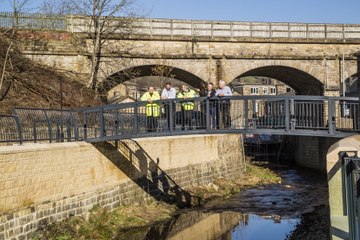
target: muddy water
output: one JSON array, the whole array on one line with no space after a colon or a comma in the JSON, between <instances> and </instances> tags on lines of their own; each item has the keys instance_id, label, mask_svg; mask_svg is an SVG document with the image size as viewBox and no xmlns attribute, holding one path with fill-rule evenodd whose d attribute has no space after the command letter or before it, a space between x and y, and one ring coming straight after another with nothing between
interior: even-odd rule
<instances>
[{"instance_id":1,"label":"muddy water","mask_svg":"<svg viewBox=\"0 0 360 240\"><path fill-rule=\"evenodd\" d=\"M220 239L253 240L279 240L286 239L299 223L301 214L312 211L315 205L327 204L327 193L326 178L320 174L308 171L291 169L284 167L280 168L275 169L282 175L282 183L246 190L226 200L215 200L208 203L201 208L185 210L181 211L170 220L153 226L137 229L119 230L118 239L171 239L198 240L202 239L207 240Z\"/></svg>"}]
</instances>

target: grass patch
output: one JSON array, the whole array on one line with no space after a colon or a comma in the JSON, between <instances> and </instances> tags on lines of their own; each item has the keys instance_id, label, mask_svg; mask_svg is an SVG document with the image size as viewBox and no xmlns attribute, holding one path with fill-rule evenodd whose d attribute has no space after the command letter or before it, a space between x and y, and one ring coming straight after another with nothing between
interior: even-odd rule
<instances>
[{"instance_id":1,"label":"grass patch","mask_svg":"<svg viewBox=\"0 0 360 240\"><path fill-rule=\"evenodd\" d=\"M227 199L245 189L251 188L263 185L270 184L274 184L281 183L281 177L275 172L268 168L263 166L259 166L248 162L246 165L246 171L242 177L236 179L230 180L222 178L216 180L211 184L204 186L196 187L192 188L191 193L195 196L199 197L202 204L216 198L223 198Z\"/></svg>"},{"instance_id":2,"label":"grass patch","mask_svg":"<svg viewBox=\"0 0 360 240\"><path fill-rule=\"evenodd\" d=\"M123 228L138 227L146 226L158 222L170 219L173 213L178 209L174 206L158 202L154 202L150 204L142 206L128 206L119 208L111 212L99 207L95 207L91 210L88 221L81 217L73 217L61 222L51 224L44 227L35 233L34 239L39 240L51 239L55 240L92 239L97 239L104 240L113 239L116 235L119 229Z\"/></svg>"},{"instance_id":3,"label":"grass patch","mask_svg":"<svg viewBox=\"0 0 360 240\"><path fill-rule=\"evenodd\" d=\"M253 178L251 183L251 181L250 180L250 184L254 184L256 185L260 184L264 184L281 183L281 177L276 173L270 169L269 168L248 163L247 165L246 176L249 178Z\"/></svg>"}]
</instances>

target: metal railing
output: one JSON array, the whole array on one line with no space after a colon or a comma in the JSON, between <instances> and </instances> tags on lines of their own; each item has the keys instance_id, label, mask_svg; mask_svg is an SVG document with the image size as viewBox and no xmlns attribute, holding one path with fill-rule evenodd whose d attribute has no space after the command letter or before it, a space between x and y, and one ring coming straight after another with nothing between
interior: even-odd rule
<instances>
[{"instance_id":1,"label":"metal railing","mask_svg":"<svg viewBox=\"0 0 360 240\"><path fill-rule=\"evenodd\" d=\"M360 160L357 156L351 157L347 157L346 153L342 153L341 156L343 156L341 160L342 182L343 195L344 211L344 215L348 217L349 228L349 232L348 239L352 240L356 240L360 239Z\"/></svg>"},{"instance_id":2,"label":"metal railing","mask_svg":"<svg viewBox=\"0 0 360 240\"><path fill-rule=\"evenodd\" d=\"M51 142L74 141L81 141L94 142L132 138L195 134L235 133L240 134L252 133L261 134L294 135L344 137L360 132L359 119L359 98L324 97L320 96L234 96L219 98L202 98L161 100L150 103L146 102L140 102L117 104L93 107L75 110L55 110L47 109L15 108L12 116L4 115L0 117L0 142L37 142L46 141Z\"/></svg>"},{"instance_id":3,"label":"metal railing","mask_svg":"<svg viewBox=\"0 0 360 240\"><path fill-rule=\"evenodd\" d=\"M19 142L20 144L23 142L44 142L42 141L54 142L75 141L82 140L82 129L78 127L80 122L81 121L77 112L68 110L37 109L33 108L15 108L13 111L15 115L6 115L0 116L0 142Z\"/></svg>"},{"instance_id":4,"label":"metal railing","mask_svg":"<svg viewBox=\"0 0 360 240\"><path fill-rule=\"evenodd\" d=\"M10 28L15 27L19 29L37 29L50 30L67 31L67 17L64 15L50 15L31 13L18 13L14 14L13 12L0 12L0 28Z\"/></svg>"},{"instance_id":5,"label":"metal railing","mask_svg":"<svg viewBox=\"0 0 360 240\"><path fill-rule=\"evenodd\" d=\"M0 142L17 142L22 143L22 134L19 120L18 116L8 115L0 115Z\"/></svg>"},{"instance_id":6,"label":"metal railing","mask_svg":"<svg viewBox=\"0 0 360 240\"><path fill-rule=\"evenodd\" d=\"M134 34L154 36L168 36L172 37L181 36L198 37L215 38L219 37L232 38L263 38L270 39L274 38L295 39L322 39L343 40L360 39L360 25L356 24L319 24L291 23L257 22L214 21L188 20L164 19L157 19L139 18L134 20L132 26ZM15 14L11 12L0 12L0 28L10 28L15 26L26 29L35 29L56 30L74 32L87 32L92 31L90 18L84 16L74 15L53 15L22 13ZM114 18L112 24L116 24L116 21L123 21L122 18ZM117 31L124 31L120 29Z\"/></svg>"},{"instance_id":7,"label":"metal railing","mask_svg":"<svg viewBox=\"0 0 360 240\"><path fill-rule=\"evenodd\" d=\"M359 124L358 98L298 96L234 96L234 97L210 99L206 98L197 98L184 100L178 99L157 101L152 103L140 102L112 105L83 109L81 113L84 120L84 140L89 141L103 141L130 138L191 134L224 133L248 133L292 135L326 136L343 137L348 136L360 131Z\"/></svg>"}]
</instances>

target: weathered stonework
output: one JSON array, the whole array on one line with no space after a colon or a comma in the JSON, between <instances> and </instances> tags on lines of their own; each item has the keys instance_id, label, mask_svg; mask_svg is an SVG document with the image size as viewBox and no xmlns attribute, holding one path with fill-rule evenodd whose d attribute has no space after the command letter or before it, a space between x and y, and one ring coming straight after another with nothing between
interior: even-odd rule
<instances>
[{"instance_id":1,"label":"weathered stonework","mask_svg":"<svg viewBox=\"0 0 360 240\"><path fill-rule=\"evenodd\" d=\"M326 155L328 150L331 146L333 144L339 140L338 138L320 137L298 136L288 136L288 143L287 147L289 148L286 154L293 157L295 161L297 166L305 167L308 168L320 171L326 173Z\"/></svg>"},{"instance_id":2,"label":"weathered stonework","mask_svg":"<svg viewBox=\"0 0 360 240\"><path fill-rule=\"evenodd\" d=\"M243 161L242 146L239 135L217 135L215 136L190 136L141 139L134 141L130 140L116 143L110 142L91 145L85 143L38 144L19 146L0 147L0 168L5 173L0 175L0 239L25 239L30 238L33 232L40 226L49 222L63 220L71 216L87 216L89 210L98 205L110 210L123 205L143 203L152 199L167 201L171 194L181 201L185 199L184 205L197 200L188 195L185 189L190 186L209 183L218 177L232 178L242 175Z\"/></svg>"},{"instance_id":3,"label":"weathered stonework","mask_svg":"<svg viewBox=\"0 0 360 240\"><path fill-rule=\"evenodd\" d=\"M134 68L142 68L153 65L166 65L174 67L173 73L177 79L187 82L196 87L200 86L202 82L217 82L220 78L229 83L238 77L253 76L271 77L284 82L301 94L324 95L339 95L341 76L342 54L345 54L345 69L343 78L347 79L357 74L358 70L357 58L353 55L360 50L359 40L341 42L329 40L312 41L301 39L274 39L238 38L203 38L195 36L195 40L191 38L179 36L145 36L132 36L130 40L118 39L109 40L111 49L103 48L101 66L102 71L101 81L106 83L112 77ZM23 52L33 59L56 68L83 74L89 73L90 62L88 57L91 50L90 40L72 41L67 38L55 40L51 38L48 42L44 39L44 49L38 46L34 49L32 41L24 41ZM115 82L118 84L127 79L120 76ZM147 75L147 70L138 74ZM83 38L79 34L73 38Z\"/></svg>"}]
</instances>

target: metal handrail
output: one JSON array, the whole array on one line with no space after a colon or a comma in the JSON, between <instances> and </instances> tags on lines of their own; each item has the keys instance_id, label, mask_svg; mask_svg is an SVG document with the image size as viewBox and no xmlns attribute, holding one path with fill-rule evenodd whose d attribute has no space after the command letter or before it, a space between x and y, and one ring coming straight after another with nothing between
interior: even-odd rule
<instances>
[{"instance_id":1,"label":"metal handrail","mask_svg":"<svg viewBox=\"0 0 360 240\"><path fill-rule=\"evenodd\" d=\"M171 99L154 101L150 106L146 101L90 107L73 110L63 110L28 108L14 108L14 115L0 115L0 142L23 142L30 141L34 142L43 141L55 142L84 140L90 142L98 141L117 140L128 138L164 136L192 134L220 134L227 133L244 134L248 133L315 136L344 137L360 132L359 113L359 99L351 97L303 96L290 96L236 96L217 98L211 98L201 97L189 99ZM154 129L150 129L148 121L153 121ZM185 105L192 109L186 109Z\"/></svg>"},{"instance_id":2,"label":"metal handrail","mask_svg":"<svg viewBox=\"0 0 360 240\"><path fill-rule=\"evenodd\" d=\"M342 163L341 167L342 175L342 186L344 206L344 211L345 209L344 215L348 217L349 231L348 239L352 240L356 240L360 239L360 220L359 222L360 214L360 166L360 158L355 155L354 157L347 157L346 155L341 159Z\"/></svg>"}]
</instances>

